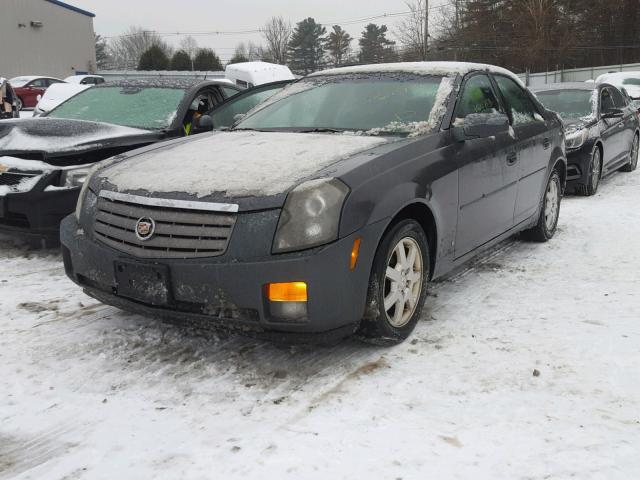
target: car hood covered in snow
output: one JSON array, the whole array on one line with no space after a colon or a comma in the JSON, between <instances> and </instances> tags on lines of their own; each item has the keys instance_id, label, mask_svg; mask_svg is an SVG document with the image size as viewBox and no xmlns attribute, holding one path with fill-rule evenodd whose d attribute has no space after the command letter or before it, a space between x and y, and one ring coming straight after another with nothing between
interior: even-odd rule
<instances>
[{"instance_id":1,"label":"car hood covered in snow","mask_svg":"<svg viewBox=\"0 0 640 480\"><path fill-rule=\"evenodd\" d=\"M118 147L131 146L155 142L162 138L162 132L145 130L125 127L108 124L73 120L46 118L34 118L0 122L0 155L18 155L28 153L42 153L45 160L71 154L80 154L85 152Z\"/></svg>"},{"instance_id":2,"label":"car hood covered in snow","mask_svg":"<svg viewBox=\"0 0 640 480\"><path fill-rule=\"evenodd\" d=\"M105 168L97 174L102 183L117 191L149 195L173 193L183 197L222 197L226 198L249 197L273 197L284 193L304 180L312 178L322 170L340 161L389 142L389 138L335 134L317 134L278 132L237 131L202 135L186 141L173 143L129 158Z\"/></svg>"}]
</instances>

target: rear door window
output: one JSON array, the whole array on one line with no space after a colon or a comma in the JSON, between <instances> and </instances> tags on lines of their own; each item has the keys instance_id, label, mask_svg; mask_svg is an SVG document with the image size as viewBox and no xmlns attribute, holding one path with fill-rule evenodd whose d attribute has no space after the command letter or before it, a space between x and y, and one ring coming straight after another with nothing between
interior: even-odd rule
<instances>
[{"instance_id":1,"label":"rear door window","mask_svg":"<svg viewBox=\"0 0 640 480\"><path fill-rule=\"evenodd\" d=\"M507 105L508 110L514 126L544 121L534 104L524 89L513 80L505 76L497 75L494 77Z\"/></svg>"}]
</instances>

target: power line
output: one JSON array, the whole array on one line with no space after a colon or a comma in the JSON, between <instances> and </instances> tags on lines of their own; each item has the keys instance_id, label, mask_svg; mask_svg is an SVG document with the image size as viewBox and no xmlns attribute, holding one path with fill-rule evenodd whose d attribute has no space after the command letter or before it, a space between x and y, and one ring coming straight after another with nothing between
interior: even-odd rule
<instances>
[{"instance_id":1,"label":"power line","mask_svg":"<svg viewBox=\"0 0 640 480\"><path fill-rule=\"evenodd\" d=\"M223 30L172 32L161 32L153 30L147 30L137 33L108 36L102 37L108 39L134 37L140 35L140 33L147 34L151 34L163 37L168 36L217 36L234 35L257 34L265 32L263 28L252 28L254 29L235 30L227 31ZM412 11L407 11L383 13L355 19L350 19L339 21L317 23L322 26L345 25L350 25L367 22L384 18L393 18L417 14L422 15L426 9L417 9ZM428 11L454 6L454 3L444 3L446 4L435 5L428 7Z\"/></svg>"}]
</instances>

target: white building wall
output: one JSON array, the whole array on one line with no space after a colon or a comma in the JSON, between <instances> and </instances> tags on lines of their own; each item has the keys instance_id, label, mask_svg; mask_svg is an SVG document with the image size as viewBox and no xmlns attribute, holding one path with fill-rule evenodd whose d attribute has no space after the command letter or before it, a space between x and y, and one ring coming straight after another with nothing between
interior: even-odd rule
<instances>
[{"instance_id":1,"label":"white building wall","mask_svg":"<svg viewBox=\"0 0 640 480\"><path fill-rule=\"evenodd\" d=\"M9 78L20 75L43 75L63 78L79 71L94 72L96 67L93 18L43 0L0 0L0 75ZM42 22L42 27L34 27L30 22Z\"/></svg>"}]
</instances>

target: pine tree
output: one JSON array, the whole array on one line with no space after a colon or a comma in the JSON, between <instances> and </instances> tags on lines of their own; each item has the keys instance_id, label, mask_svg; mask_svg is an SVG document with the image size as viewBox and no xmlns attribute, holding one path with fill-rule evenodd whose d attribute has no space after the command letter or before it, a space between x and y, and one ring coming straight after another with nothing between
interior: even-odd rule
<instances>
[{"instance_id":1,"label":"pine tree","mask_svg":"<svg viewBox=\"0 0 640 480\"><path fill-rule=\"evenodd\" d=\"M316 23L313 18L307 18L297 24L292 34L289 43L289 66L294 72L305 75L318 70L323 66L324 48L326 29L322 26Z\"/></svg>"},{"instance_id":2,"label":"pine tree","mask_svg":"<svg viewBox=\"0 0 640 480\"><path fill-rule=\"evenodd\" d=\"M396 43L386 38L387 29L386 25L368 24L365 28L359 41L360 49L359 59L361 63L381 63L397 61L397 55L393 47Z\"/></svg>"},{"instance_id":3,"label":"pine tree","mask_svg":"<svg viewBox=\"0 0 640 480\"><path fill-rule=\"evenodd\" d=\"M194 69L198 71L220 71L224 70L221 62L219 57L215 53L212 49L204 48L198 50L194 60Z\"/></svg>"},{"instance_id":4,"label":"pine tree","mask_svg":"<svg viewBox=\"0 0 640 480\"><path fill-rule=\"evenodd\" d=\"M163 49L158 45L151 45L141 56L139 61L138 70L146 71L157 70L166 70L169 66L169 58Z\"/></svg>"},{"instance_id":5,"label":"pine tree","mask_svg":"<svg viewBox=\"0 0 640 480\"><path fill-rule=\"evenodd\" d=\"M327 53L335 67L342 65L348 57L350 49L350 45L353 39L347 32L338 25L334 25L325 42L325 46Z\"/></svg>"},{"instance_id":6,"label":"pine tree","mask_svg":"<svg viewBox=\"0 0 640 480\"><path fill-rule=\"evenodd\" d=\"M170 64L170 70L181 71L188 71L192 70L192 63L191 59L186 51L182 50L177 50L171 59Z\"/></svg>"}]
</instances>

